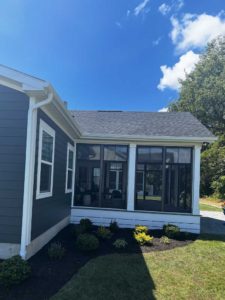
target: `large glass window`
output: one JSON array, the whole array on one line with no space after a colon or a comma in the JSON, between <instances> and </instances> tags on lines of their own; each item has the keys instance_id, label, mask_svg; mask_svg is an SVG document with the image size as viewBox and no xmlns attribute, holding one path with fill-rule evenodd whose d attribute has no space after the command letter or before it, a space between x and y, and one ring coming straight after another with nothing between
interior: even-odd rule
<instances>
[{"instance_id":1,"label":"large glass window","mask_svg":"<svg viewBox=\"0 0 225 300\"><path fill-rule=\"evenodd\" d=\"M143 210L147 210L160 211L162 208L162 185L163 151L162 147L137 147L137 155L136 178L136 209Z\"/></svg>"},{"instance_id":2,"label":"large glass window","mask_svg":"<svg viewBox=\"0 0 225 300\"><path fill-rule=\"evenodd\" d=\"M171 148L166 148L166 154L165 177L165 192L164 209L165 211L184 212L191 212L191 182L192 178L191 173L192 173L191 154L191 148Z\"/></svg>"},{"instance_id":3,"label":"large glass window","mask_svg":"<svg viewBox=\"0 0 225 300\"><path fill-rule=\"evenodd\" d=\"M54 159L55 134L55 132L48 124L41 120L40 119L39 136L39 143L38 162L38 166L37 187L36 198L38 199L52 196L53 184Z\"/></svg>"},{"instance_id":4,"label":"large glass window","mask_svg":"<svg viewBox=\"0 0 225 300\"><path fill-rule=\"evenodd\" d=\"M101 145L77 144L76 178L75 199L74 204L80 206L115 208L126 208L127 173L127 163L128 151L127 146L113 145Z\"/></svg>"},{"instance_id":5,"label":"large glass window","mask_svg":"<svg viewBox=\"0 0 225 300\"><path fill-rule=\"evenodd\" d=\"M101 174L100 165L100 145L78 144L77 143L76 178L75 193L75 197L74 204L80 206L96 207L100 206L100 178Z\"/></svg>"},{"instance_id":6,"label":"large glass window","mask_svg":"<svg viewBox=\"0 0 225 300\"><path fill-rule=\"evenodd\" d=\"M185 212L191 212L191 196L192 164L192 152L191 148L165 147L146 147L138 146L137 151L136 178L136 210L162 211Z\"/></svg>"}]
</instances>

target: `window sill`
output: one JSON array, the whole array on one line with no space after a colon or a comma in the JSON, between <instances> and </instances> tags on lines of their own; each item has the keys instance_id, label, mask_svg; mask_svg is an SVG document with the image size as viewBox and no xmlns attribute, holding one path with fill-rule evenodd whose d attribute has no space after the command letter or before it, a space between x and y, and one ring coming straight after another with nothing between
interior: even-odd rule
<instances>
[{"instance_id":1,"label":"window sill","mask_svg":"<svg viewBox=\"0 0 225 300\"><path fill-rule=\"evenodd\" d=\"M47 198L52 197L53 193L51 192L47 192L49 193L38 193L36 196L36 200Z\"/></svg>"}]
</instances>

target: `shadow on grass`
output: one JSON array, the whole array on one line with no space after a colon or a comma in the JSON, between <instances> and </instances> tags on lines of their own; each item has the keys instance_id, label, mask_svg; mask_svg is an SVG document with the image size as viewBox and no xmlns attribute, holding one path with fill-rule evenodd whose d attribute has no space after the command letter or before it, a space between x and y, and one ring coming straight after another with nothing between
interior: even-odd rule
<instances>
[{"instance_id":1,"label":"shadow on grass","mask_svg":"<svg viewBox=\"0 0 225 300\"><path fill-rule=\"evenodd\" d=\"M79 271L51 300L60 300L75 299L84 300L88 299L95 300L106 300L104 299L113 300L147 300L156 299L154 295L155 285L142 253L139 253L142 251L135 251L135 254L131 255L131 253L117 253L99 256L91 260L82 268Z\"/></svg>"},{"instance_id":2,"label":"shadow on grass","mask_svg":"<svg viewBox=\"0 0 225 300\"><path fill-rule=\"evenodd\" d=\"M216 235L217 235L219 239L219 237L220 235L225 236L225 219L223 220L216 219L208 217L201 217L201 234Z\"/></svg>"}]
</instances>

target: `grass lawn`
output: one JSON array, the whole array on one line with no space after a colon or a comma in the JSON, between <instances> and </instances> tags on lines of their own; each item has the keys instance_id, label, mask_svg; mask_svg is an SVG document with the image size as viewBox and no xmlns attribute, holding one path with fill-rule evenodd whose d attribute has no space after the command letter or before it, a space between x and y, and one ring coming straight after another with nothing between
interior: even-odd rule
<instances>
[{"instance_id":1,"label":"grass lawn","mask_svg":"<svg viewBox=\"0 0 225 300\"><path fill-rule=\"evenodd\" d=\"M69 299L90 300L122 300L179 299L196 299L224 299L225 281L225 238L204 236L187 246L164 251L151 252L147 254L117 254L102 256L89 261L51 300L65 300Z\"/></svg>"},{"instance_id":2,"label":"grass lawn","mask_svg":"<svg viewBox=\"0 0 225 300\"><path fill-rule=\"evenodd\" d=\"M222 212L222 209L215 206L210 205L206 204L200 203L200 210L205 211L217 211L215 212L219 211L217 212Z\"/></svg>"}]
</instances>

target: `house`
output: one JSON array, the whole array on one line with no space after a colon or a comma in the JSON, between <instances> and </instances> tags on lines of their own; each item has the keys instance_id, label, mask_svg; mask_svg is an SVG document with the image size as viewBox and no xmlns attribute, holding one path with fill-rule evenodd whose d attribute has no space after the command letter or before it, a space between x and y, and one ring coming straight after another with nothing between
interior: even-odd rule
<instances>
[{"instance_id":1,"label":"house","mask_svg":"<svg viewBox=\"0 0 225 300\"><path fill-rule=\"evenodd\" d=\"M183 230L196 233L200 232L199 197L200 165L200 152L202 143L215 141L215 137L196 119L189 113L162 113L107 111L69 111L52 86L47 82L1 65L0 70L0 259L19 254L26 259L32 256L64 227L71 222L78 223L81 218L89 218L97 225L108 225L111 220L116 220L121 227L132 227L136 224L144 224L152 228L159 228L168 223L176 224Z\"/></svg>"}]
</instances>

